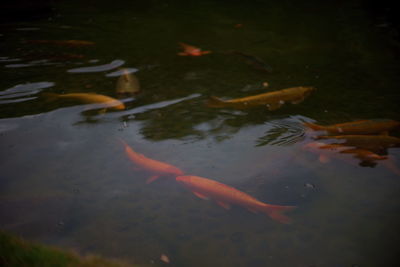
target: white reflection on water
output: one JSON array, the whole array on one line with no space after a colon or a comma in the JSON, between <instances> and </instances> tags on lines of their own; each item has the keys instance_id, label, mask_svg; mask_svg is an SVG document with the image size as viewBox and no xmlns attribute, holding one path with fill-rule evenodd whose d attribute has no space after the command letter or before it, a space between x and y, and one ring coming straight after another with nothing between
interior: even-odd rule
<instances>
[{"instance_id":1,"label":"white reflection on water","mask_svg":"<svg viewBox=\"0 0 400 267\"><path fill-rule=\"evenodd\" d=\"M138 71L138 69L136 68L124 68L124 70L119 70L109 73L104 76L109 77L117 77L123 75L125 73L134 73Z\"/></svg>"},{"instance_id":2,"label":"white reflection on water","mask_svg":"<svg viewBox=\"0 0 400 267\"><path fill-rule=\"evenodd\" d=\"M37 98L35 97L30 97L22 98L22 97L36 94L40 93L43 89L51 87L55 85L55 83L51 82L34 82L36 83L31 83L19 84L17 85L0 92L0 104L4 104L22 102L30 100Z\"/></svg>"},{"instance_id":3,"label":"white reflection on water","mask_svg":"<svg viewBox=\"0 0 400 267\"><path fill-rule=\"evenodd\" d=\"M76 68L68 70L69 73L84 73L97 72L101 72L111 70L121 66L125 63L125 62L126 61L117 59L108 64L101 65L95 66L86 67Z\"/></svg>"}]
</instances>

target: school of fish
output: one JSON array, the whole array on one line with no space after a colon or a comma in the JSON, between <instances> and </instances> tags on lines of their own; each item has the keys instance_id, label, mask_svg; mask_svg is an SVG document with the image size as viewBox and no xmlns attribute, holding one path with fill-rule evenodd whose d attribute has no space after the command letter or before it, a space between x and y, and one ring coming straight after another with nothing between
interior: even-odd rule
<instances>
[{"instance_id":1,"label":"school of fish","mask_svg":"<svg viewBox=\"0 0 400 267\"><path fill-rule=\"evenodd\" d=\"M373 166L382 161L387 168L400 176L400 170L386 151L390 148L400 147L400 138L389 135L389 132L400 128L400 122L387 119L376 119L374 120L361 120L330 125L321 125L305 121L303 126L309 130L315 140L307 143L303 146L304 150L316 153L321 163L326 163L333 159L338 159L352 163L359 160L361 165ZM146 181L147 185L160 178L174 181L188 189L196 196L205 200L212 200L225 209L230 209L232 205L240 206L254 213L263 213L279 223L288 224L293 221L285 213L293 210L296 206L270 204L263 202L240 190L212 179L187 174L179 168L166 162L148 157L136 151L125 141L120 139L127 157L132 162L135 169L145 172L149 176ZM209 108L222 108L245 109L259 106L265 107L270 111L275 111L287 103L298 104L304 101L317 88L310 86L299 86L270 91L259 94L226 100L211 95L206 104ZM138 78L127 69L121 69L115 91L116 98L101 94L84 92L59 94L48 92L41 94L44 98L50 101L59 100L82 104L100 104L103 111L109 110L120 111L126 109L124 102L119 99L137 95L141 90ZM94 42L79 40L29 40L28 43L37 44L68 46L93 46ZM239 55L257 69L270 74L273 69L261 59L243 52L232 50L230 54ZM176 53L180 56L199 57L213 52L182 42L177 42L183 51Z\"/></svg>"}]
</instances>

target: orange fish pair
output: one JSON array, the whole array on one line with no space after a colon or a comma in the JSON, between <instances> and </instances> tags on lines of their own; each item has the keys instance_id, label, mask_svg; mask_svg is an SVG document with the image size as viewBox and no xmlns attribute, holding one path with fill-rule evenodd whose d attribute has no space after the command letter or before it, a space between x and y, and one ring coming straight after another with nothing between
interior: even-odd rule
<instances>
[{"instance_id":1,"label":"orange fish pair","mask_svg":"<svg viewBox=\"0 0 400 267\"><path fill-rule=\"evenodd\" d=\"M231 204L242 206L253 212L261 212L266 214L273 219L282 223L290 223L291 219L282 213L291 210L295 207L289 206L271 205L260 201L241 191L229 186L210 179L194 176L184 176L183 171L176 167L166 163L149 158L141 154L136 152L123 141L121 140L125 147L125 151L128 156L135 164L143 169L148 171L153 174L146 182L150 183L162 176L175 176L176 181L188 188L197 196L203 199L213 199L221 206L229 210Z\"/></svg>"},{"instance_id":2,"label":"orange fish pair","mask_svg":"<svg viewBox=\"0 0 400 267\"><path fill-rule=\"evenodd\" d=\"M177 43L180 45L183 50L183 52L179 52L178 55L183 56L201 56L206 54L210 54L212 52L210 51L203 51L199 48L182 42Z\"/></svg>"}]
</instances>

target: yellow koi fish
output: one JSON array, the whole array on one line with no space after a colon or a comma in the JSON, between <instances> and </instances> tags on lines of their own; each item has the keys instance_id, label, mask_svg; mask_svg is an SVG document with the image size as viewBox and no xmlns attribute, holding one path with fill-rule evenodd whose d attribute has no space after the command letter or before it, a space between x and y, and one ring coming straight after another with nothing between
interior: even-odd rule
<instances>
[{"instance_id":1,"label":"yellow koi fish","mask_svg":"<svg viewBox=\"0 0 400 267\"><path fill-rule=\"evenodd\" d=\"M374 120L361 120L357 121L331 125L324 126L315 124L313 123L305 122L304 125L310 128L315 131L325 131L330 134L351 134L355 135L362 134L371 134L386 133L389 131L400 127L400 122L394 120L386 119L376 119Z\"/></svg>"},{"instance_id":2,"label":"yellow koi fish","mask_svg":"<svg viewBox=\"0 0 400 267\"><path fill-rule=\"evenodd\" d=\"M301 86L299 87L294 87L252 96L245 97L236 99L227 100L225 101L213 96L209 98L208 105L210 107L220 108L223 107L230 107L239 109L243 109L255 106L265 105L270 111L275 110L279 108L287 102L291 102L293 104L297 104L303 101L315 88L313 87L307 87Z\"/></svg>"},{"instance_id":3,"label":"yellow koi fish","mask_svg":"<svg viewBox=\"0 0 400 267\"><path fill-rule=\"evenodd\" d=\"M94 104L96 103L104 105L107 108L114 110L121 110L125 109L125 107L124 103L114 98L108 96L92 93L75 93L63 94L49 93L45 93L42 95L50 100L63 99L71 101L76 101L85 104Z\"/></svg>"},{"instance_id":4,"label":"yellow koi fish","mask_svg":"<svg viewBox=\"0 0 400 267\"><path fill-rule=\"evenodd\" d=\"M283 214L283 212L292 210L296 207L292 206L287 206L273 205L262 202L247 194L234 188L210 179L196 176L178 176L175 180L189 189L197 196L203 199L212 199L225 209L229 209L231 204L242 206L253 212L261 212L266 214L273 219L286 224L291 222L290 218Z\"/></svg>"}]
</instances>

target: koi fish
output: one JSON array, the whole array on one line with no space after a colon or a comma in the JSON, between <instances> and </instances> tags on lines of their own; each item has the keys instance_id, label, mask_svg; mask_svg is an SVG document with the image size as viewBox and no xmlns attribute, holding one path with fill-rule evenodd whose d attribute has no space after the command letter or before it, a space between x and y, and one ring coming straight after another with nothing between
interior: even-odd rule
<instances>
[{"instance_id":1,"label":"koi fish","mask_svg":"<svg viewBox=\"0 0 400 267\"><path fill-rule=\"evenodd\" d=\"M291 222L290 218L283 214L283 212L289 211L295 208L295 206L287 206L273 205L262 202L247 194L234 188L210 179L196 176L176 176L176 181L182 184L194 193L198 197L204 199L212 199L225 209L230 209L230 203L244 207L253 212L261 212L266 214L276 221L287 224Z\"/></svg>"},{"instance_id":2,"label":"koi fish","mask_svg":"<svg viewBox=\"0 0 400 267\"><path fill-rule=\"evenodd\" d=\"M313 87L305 87L302 86L298 87L294 87L252 96L245 97L236 99L226 100L226 101L218 98L214 96L211 96L207 104L210 107L220 108L221 107L230 107L240 109L242 109L255 106L264 105L271 111L275 110L279 108L287 102L291 102L293 104L297 104L303 101L315 88Z\"/></svg>"},{"instance_id":3,"label":"koi fish","mask_svg":"<svg viewBox=\"0 0 400 267\"><path fill-rule=\"evenodd\" d=\"M142 154L136 152L125 142L121 140L125 147L125 152L132 162L133 162L138 166L144 170L148 171L153 174L145 183L151 183L157 179L161 176L177 176L184 175L183 171L176 167L167 163L155 160L147 157Z\"/></svg>"},{"instance_id":4,"label":"koi fish","mask_svg":"<svg viewBox=\"0 0 400 267\"><path fill-rule=\"evenodd\" d=\"M249 64L253 66L254 68L265 72L270 73L272 72L272 67L267 64L261 59L258 57L253 56L239 51L234 50L230 52L237 55L238 55L245 59L248 63Z\"/></svg>"},{"instance_id":5,"label":"koi fish","mask_svg":"<svg viewBox=\"0 0 400 267\"><path fill-rule=\"evenodd\" d=\"M65 94L47 93L43 93L42 96L43 96L50 100L63 99L73 101L77 101L86 104L93 104L98 103L103 105L107 108L114 110L121 110L125 109L125 104L120 101L111 97L103 95L92 93L75 93Z\"/></svg>"},{"instance_id":6,"label":"koi fish","mask_svg":"<svg viewBox=\"0 0 400 267\"><path fill-rule=\"evenodd\" d=\"M387 156L382 156L368 150L351 147L340 144L327 144L319 142L312 142L305 145L304 148L313 152L319 154L319 160L321 163L325 163L329 162L331 156L332 157L339 158L345 160L338 155L343 154L352 154L354 158L357 158L366 163L372 163L378 160L384 160L388 158Z\"/></svg>"},{"instance_id":7,"label":"koi fish","mask_svg":"<svg viewBox=\"0 0 400 267\"><path fill-rule=\"evenodd\" d=\"M319 136L315 139L335 139L343 142L340 143L341 145L357 147L358 148L373 150L380 150L393 147L400 147L400 138L395 137L386 135L337 135L333 136Z\"/></svg>"},{"instance_id":8,"label":"koi fish","mask_svg":"<svg viewBox=\"0 0 400 267\"><path fill-rule=\"evenodd\" d=\"M183 56L200 56L211 53L211 51L203 51L199 48L182 42L177 43L181 46L184 51L183 52L179 52L178 55Z\"/></svg>"},{"instance_id":9,"label":"koi fish","mask_svg":"<svg viewBox=\"0 0 400 267\"><path fill-rule=\"evenodd\" d=\"M315 124L314 123L304 122L305 126L310 128L315 131L325 131L330 134L351 134L355 135L362 134L371 134L386 133L389 131L400 127L400 122L394 120L386 119L376 119L374 120L361 120L357 121L331 125L324 126Z\"/></svg>"},{"instance_id":10,"label":"koi fish","mask_svg":"<svg viewBox=\"0 0 400 267\"><path fill-rule=\"evenodd\" d=\"M27 41L31 43L42 44L49 44L65 46L90 46L95 44L94 42L81 40L29 40Z\"/></svg>"},{"instance_id":11,"label":"koi fish","mask_svg":"<svg viewBox=\"0 0 400 267\"><path fill-rule=\"evenodd\" d=\"M131 96L140 92L140 85L138 80L136 76L125 69L122 70L122 75L118 78L116 88L116 92L118 96Z\"/></svg>"}]
</instances>

